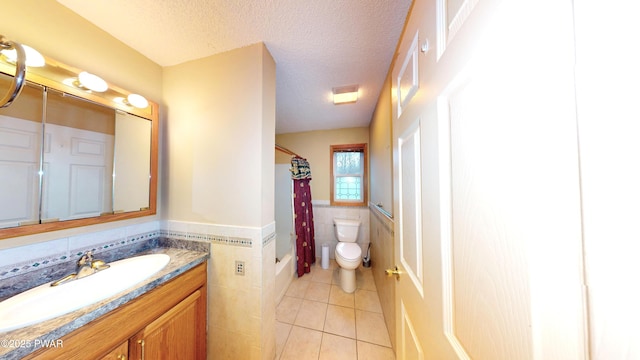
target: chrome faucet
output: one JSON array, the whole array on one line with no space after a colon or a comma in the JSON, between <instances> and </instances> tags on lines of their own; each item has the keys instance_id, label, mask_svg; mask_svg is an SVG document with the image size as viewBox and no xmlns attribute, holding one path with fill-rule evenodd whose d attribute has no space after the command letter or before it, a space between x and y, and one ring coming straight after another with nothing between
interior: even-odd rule
<instances>
[{"instance_id":1,"label":"chrome faucet","mask_svg":"<svg viewBox=\"0 0 640 360\"><path fill-rule=\"evenodd\" d=\"M102 260L94 259L91 251L86 252L88 253L83 254L81 258L77 261L76 266L76 272L68 275L62 278L51 283L51 286L57 286L65 283L70 281L80 279L93 274L99 271L106 269L111 266L107 264Z\"/></svg>"}]
</instances>

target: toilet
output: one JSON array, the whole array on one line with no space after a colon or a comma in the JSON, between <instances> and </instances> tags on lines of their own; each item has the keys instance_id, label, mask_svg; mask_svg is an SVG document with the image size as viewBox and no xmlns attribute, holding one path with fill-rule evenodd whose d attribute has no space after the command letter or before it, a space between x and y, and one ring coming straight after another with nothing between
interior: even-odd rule
<instances>
[{"instance_id":1,"label":"toilet","mask_svg":"<svg viewBox=\"0 0 640 360\"><path fill-rule=\"evenodd\" d=\"M343 219L334 219L335 232L338 242L335 251L335 259L340 267L340 285L343 291L350 293L354 292L356 288L356 279L355 272L362 260L362 251L360 247L356 242L360 225L360 221Z\"/></svg>"}]
</instances>

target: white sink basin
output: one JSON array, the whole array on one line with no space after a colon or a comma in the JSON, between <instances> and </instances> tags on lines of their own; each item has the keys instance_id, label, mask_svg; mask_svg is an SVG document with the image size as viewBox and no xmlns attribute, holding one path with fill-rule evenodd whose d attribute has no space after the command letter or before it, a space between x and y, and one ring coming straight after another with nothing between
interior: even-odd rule
<instances>
[{"instance_id":1,"label":"white sink basin","mask_svg":"<svg viewBox=\"0 0 640 360\"><path fill-rule=\"evenodd\" d=\"M149 254L121 260L109 264L109 268L83 278L52 287L47 283L14 296L0 303L0 332L10 331L47 320L70 312L105 299L122 291L148 278L166 266L171 258L165 254Z\"/></svg>"}]
</instances>

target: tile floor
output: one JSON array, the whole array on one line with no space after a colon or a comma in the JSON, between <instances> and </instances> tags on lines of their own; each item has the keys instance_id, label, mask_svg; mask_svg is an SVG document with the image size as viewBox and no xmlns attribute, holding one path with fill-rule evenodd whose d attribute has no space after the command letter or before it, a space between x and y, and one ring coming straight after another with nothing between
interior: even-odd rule
<instances>
[{"instance_id":1,"label":"tile floor","mask_svg":"<svg viewBox=\"0 0 640 360\"><path fill-rule=\"evenodd\" d=\"M311 272L293 280L281 302L277 305L276 316L276 359L283 360L287 359L352 360L391 360L395 359L376 289L371 269L360 267L356 274L357 290L350 294L343 292L339 286L339 268L332 259L328 270L322 269L319 259L313 266Z\"/></svg>"}]
</instances>

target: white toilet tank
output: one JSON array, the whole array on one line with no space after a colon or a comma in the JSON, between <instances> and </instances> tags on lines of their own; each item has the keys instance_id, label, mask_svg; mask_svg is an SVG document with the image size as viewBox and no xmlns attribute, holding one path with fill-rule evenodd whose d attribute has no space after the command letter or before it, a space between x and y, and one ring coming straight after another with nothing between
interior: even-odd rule
<instances>
[{"instance_id":1,"label":"white toilet tank","mask_svg":"<svg viewBox=\"0 0 640 360\"><path fill-rule=\"evenodd\" d=\"M358 232L360 224L360 221L357 220L339 219L334 218L335 232L337 238L339 242L348 242L352 243L356 242L358 236Z\"/></svg>"}]
</instances>

